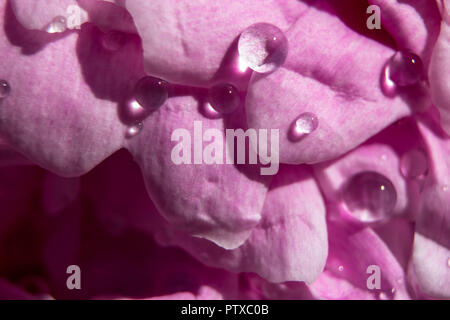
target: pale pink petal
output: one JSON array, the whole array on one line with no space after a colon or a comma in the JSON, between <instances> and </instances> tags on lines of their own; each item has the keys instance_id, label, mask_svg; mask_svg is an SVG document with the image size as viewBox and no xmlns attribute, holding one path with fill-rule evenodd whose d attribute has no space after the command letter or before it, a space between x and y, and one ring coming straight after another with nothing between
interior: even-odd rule
<instances>
[{"instance_id":1,"label":"pale pink petal","mask_svg":"<svg viewBox=\"0 0 450 320\"><path fill-rule=\"evenodd\" d=\"M416 222L412 267L420 289L427 295L439 298L450 298L450 216L449 188L450 166L449 158L450 152L450 138L438 128L437 121L424 118L419 122L419 126L427 145L430 156L430 174L426 182L421 199L421 209Z\"/></svg>"},{"instance_id":2,"label":"pale pink petal","mask_svg":"<svg viewBox=\"0 0 450 320\"><path fill-rule=\"evenodd\" d=\"M160 243L173 244L182 247L207 265L225 268L237 272L255 272L265 279L272 282L298 281L313 282L322 271L327 253L327 240L325 226L325 210L322 198L315 182L309 170L305 167L282 167L280 172L271 184L262 212L262 220L254 229L249 239L239 248L232 250L225 250L203 240L188 237L181 233L167 228L157 230Z\"/></svg>"},{"instance_id":3,"label":"pale pink petal","mask_svg":"<svg viewBox=\"0 0 450 320\"><path fill-rule=\"evenodd\" d=\"M447 1L441 1L442 5L441 13L443 18L441 25L440 34L438 39L434 47L429 70L429 75L430 87L434 104L439 109L440 115L440 122L443 129L450 135L450 83L449 78L450 70L450 66L448 62L450 59L450 1L446 0Z\"/></svg>"},{"instance_id":4,"label":"pale pink petal","mask_svg":"<svg viewBox=\"0 0 450 320\"><path fill-rule=\"evenodd\" d=\"M132 37L128 39L123 49L115 53L109 52L102 47L101 40L102 33L94 27L86 26L79 35L74 33L62 37L47 35L42 38L37 31L27 31L20 27L11 11L5 8L5 2L1 2L1 23L5 28L1 28L0 45L2 53L2 71L0 78L7 80L11 87L11 94L0 102L0 132L10 145L43 167L65 176L74 176L82 174L91 169L106 157L120 148L125 137L126 128L119 117L119 102L131 92L134 83L142 74L142 64L139 40ZM14 63L14 68L6 67Z\"/></svg>"},{"instance_id":5,"label":"pale pink petal","mask_svg":"<svg viewBox=\"0 0 450 320\"><path fill-rule=\"evenodd\" d=\"M194 134L194 120L201 124L203 134L209 128L216 129L224 133L227 128L244 128L242 109L237 111L225 119L210 119L203 116L201 112L203 100L201 95L197 97L186 95L172 97L157 111L151 114L144 122L144 128L138 136L128 142L127 148L131 151L141 168L149 194L162 216L171 224L187 233L210 240L227 249L233 249L241 245L249 236L252 230L260 221L263 203L271 176L261 176L260 165L240 165L224 164L228 147L225 141L225 134L220 138L222 145L222 164L206 164L205 159L199 164L194 164L194 141L200 141L203 136ZM191 137L191 145L186 148L191 150L190 164L175 164L172 158L172 151L179 142L170 140L175 129L186 129ZM203 147L210 143L204 142L198 154L203 155Z\"/></svg>"},{"instance_id":6,"label":"pale pink petal","mask_svg":"<svg viewBox=\"0 0 450 320\"><path fill-rule=\"evenodd\" d=\"M248 0L244 2L237 0L222 2L213 1L157 0L148 1L142 0L126 1L125 5L133 17L139 33L143 41L146 71L150 74L174 83L205 86L219 79L221 69L228 67L222 64L227 62L226 56L237 52L236 41L241 32L254 23L264 22L273 24L286 31L292 23L305 9L306 5L300 1L286 0L282 1L262 0ZM227 82L240 80L227 78Z\"/></svg>"}]
</instances>

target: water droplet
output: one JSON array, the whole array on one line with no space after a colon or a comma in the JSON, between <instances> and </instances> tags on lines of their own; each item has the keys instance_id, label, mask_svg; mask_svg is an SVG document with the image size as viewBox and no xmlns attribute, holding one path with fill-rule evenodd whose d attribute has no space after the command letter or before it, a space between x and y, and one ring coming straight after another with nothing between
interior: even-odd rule
<instances>
[{"instance_id":1,"label":"water droplet","mask_svg":"<svg viewBox=\"0 0 450 320\"><path fill-rule=\"evenodd\" d=\"M212 87L209 91L209 95L208 99L211 106L218 112L224 114L229 114L236 110L239 106L241 102L239 92L233 85L229 84L220 84Z\"/></svg>"},{"instance_id":2,"label":"water droplet","mask_svg":"<svg viewBox=\"0 0 450 320\"><path fill-rule=\"evenodd\" d=\"M338 267L338 269L341 273L344 269L344 268L342 265Z\"/></svg>"},{"instance_id":3,"label":"water droplet","mask_svg":"<svg viewBox=\"0 0 450 320\"><path fill-rule=\"evenodd\" d=\"M125 44L126 39L123 33L122 32L114 31L110 31L104 35L102 41L103 47L107 50L112 51L116 51L122 48Z\"/></svg>"},{"instance_id":4,"label":"water droplet","mask_svg":"<svg viewBox=\"0 0 450 320\"><path fill-rule=\"evenodd\" d=\"M318 118L314 113L306 112L301 114L298 118L297 117L291 125L289 132L289 137L292 141L296 142L300 140L305 136L311 133L316 130L319 124Z\"/></svg>"},{"instance_id":5,"label":"water droplet","mask_svg":"<svg viewBox=\"0 0 450 320\"><path fill-rule=\"evenodd\" d=\"M379 299L382 300L389 300L389 296L385 293L384 292L380 292L379 295Z\"/></svg>"},{"instance_id":6,"label":"water droplet","mask_svg":"<svg viewBox=\"0 0 450 320\"><path fill-rule=\"evenodd\" d=\"M9 84L6 80L0 80L0 99L5 98L10 94L11 90L11 88Z\"/></svg>"},{"instance_id":7,"label":"water droplet","mask_svg":"<svg viewBox=\"0 0 450 320\"><path fill-rule=\"evenodd\" d=\"M407 51L399 51L392 56L385 67L389 70L385 70L394 84L398 86L409 86L418 83L424 75L422 59L417 55L411 52Z\"/></svg>"},{"instance_id":8,"label":"water droplet","mask_svg":"<svg viewBox=\"0 0 450 320\"><path fill-rule=\"evenodd\" d=\"M54 18L51 23L47 26L45 31L49 33L61 33L67 30L67 22L65 17L61 16L58 16Z\"/></svg>"},{"instance_id":9,"label":"water droplet","mask_svg":"<svg viewBox=\"0 0 450 320\"><path fill-rule=\"evenodd\" d=\"M428 162L426 154L422 150L418 149L413 149L404 154L401 159L400 165L401 173L405 178L414 179L420 178L426 174L428 170Z\"/></svg>"},{"instance_id":10,"label":"water droplet","mask_svg":"<svg viewBox=\"0 0 450 320\"><path fill-rule=\"evenodd\" d=\"M222 114L217 111L213 108L209 102L207 102L202 104L200 111L204 117L211 119L217 119L222 118Z\"/></svg>"},{"instance_id":11,"label":"water droplet","mask_svg":"<svg viewBox=\"0 0 450 320\"><path fill-rule=\"evenodd\" d=\"M164 104L168 97L168 83L165 81L154 77L146 76L138 81L136 85L134 90L134 94L135 98L140 105L144 108L150 110L155 110Z\"/></svg>"},{"instance_id":12,"label":"water droplet","mask_svg":"<svg viewBox=\"0 0 450 320\"><path fill-rule=\"evenodd\" d=\"M128 138L132 138L136 136L141 132L143 127L143 125L142 121L131 126L127 129L126 136Z\"/></svg>"},{"instance_id":13,"label":"water droplet","mask_svg":"<svg viewBox=\"0 0 450 320\"><path fill-rule=\"evenodd\" d=\"M447 192L449 188L447 184L446 183L443 187L442 185L442 191L446 192L446 190Z\"/></svg>"},{"instance_id":14,"label":"water droplet","mask_svg":"<svg viewBox=\"0 0 450 320\"><path fill-rule=\"evenodd\" d=\"M271 72L283 64L286 58L288 50L288 41L283 32L277 27L271 24L265 23L257 23L244 30L240 36L238 43L238 52L244 63L246 65L256 72L264 73Z\"/></svg>"},{"instance_id":15,"label":"water droplet","mask_svg":"<svg viewBox=\"0 0 450 320\"><path fill-rule=\"evenodd\" d=\"M351 217L361 222L368 223L372 223L387 220L390 216L395 206L397 199L397 194L394 186L391 181L384 176L375 172L367 171L355 175L345 184L343 191L343 199L346 206Z\"/></svg>"},{"instance_id":16,"label":"water droplet","mask_svg":"<svg viewBox=\"0 0 450 320\"><path fill-rule=\"evenodd\" d=\"M447 265L450 269L450 258L449 257L447 261Z\"/></svg>"}]
</instances>

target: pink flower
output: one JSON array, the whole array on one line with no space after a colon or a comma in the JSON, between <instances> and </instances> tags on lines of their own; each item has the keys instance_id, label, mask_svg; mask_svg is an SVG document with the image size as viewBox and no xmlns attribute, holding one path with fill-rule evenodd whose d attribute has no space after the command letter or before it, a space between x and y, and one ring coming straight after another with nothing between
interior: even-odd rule
<instances>
[{"instance_id":1,"label":"pink flower","mask_svg":"<svg viewBox=\"0 0 450 320\"><path fill-rule=\"evenodd\" d=\"M6 80L10 92L0 99L0 214L4 222L0 227L0 298L65 298L286 299L417 299L450 297L450 196L450 121L450 93L447 62L450 49L449 0L368 1L381 8L382 30L366 28L367 5L359 1L259 0L217 2L162 0L75 1L11 0L0 3L0 80ZM172 161L172 133L179 127L193 133L195 121L201 121L203 129L279 129L279 172L273 176L260 175L260 164L206 164L178 165ZM237 48L240 33L259 21L280 27L289 42L286 60L272 73L258 73L242 66ZM420 57L424 70L421 81L386 93L384 69L396 51L407 49ZM232 83L241 94L241 105L232 113L213 118L204 114L209 88L218 83ZM147 75L168 81L168 100L156 110L148 112L133 101L136 82ZM294 142L288 135L294 119L305 113L313 114L319 124L314 132ZM381 208L382 217L356 216L365 190L375 182L380 184L370 205ZM68 290L66 267L78 264L83 273L83 290ZM380 284L375 289L368 286L369 269L374 266L380 269ZM139 123L136 134L131 137L128 130ZM370 223L369 218L382 218L382 223Z\"/></svg>"}]
</instances>

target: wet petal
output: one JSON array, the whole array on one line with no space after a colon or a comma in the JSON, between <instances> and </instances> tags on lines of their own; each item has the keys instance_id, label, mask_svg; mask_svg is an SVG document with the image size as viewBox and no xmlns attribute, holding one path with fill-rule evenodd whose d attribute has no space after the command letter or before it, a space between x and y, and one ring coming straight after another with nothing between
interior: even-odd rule
<instances>
[{"instance_id":1,"label":"wet petal","mask_svg":"<svg viewBox=\"0 0 450 320\"><path fill-rule=\"evenodd\" d=\"M127 42L123 50L114 54L109 53L102 49L99 33L95 28L89 27L83 29L80 35L71 34L61 38L46 38L46 46L37 48L29 40L34 38L34 32L21 29L11 11L5 8L5 2L2 2L1 13L6 11L5 20L5 29L1 29L0 45L2 53L2 78L7 79L12 88L9 96L0 101L0 131L10 145L40 165L52 171L65 176L79 175L91 169L106 157L121 147L126 129L118 115L118 101L128 94L141 72L139 43L136 39ZM120 68L111 68L112 64L125 67L126 71ZM12 63L15 67L9 68Z\"/></svg>"},{"instance_id":2,"label":"wet petal","mask_svg":"<svg viewBox=\"0 0 450 320\"><path fill-rule=\"evenodd\" d=\"M287 33L290 44L288 57L284 65L270 75L253 75L249 88L246 106L247 118L250 127L280 129L280 162L296 164L305 163L312 164L337 157L360 144L398 119L409 114L415 110L428 107L428 96L420 84L406 89L396 97L389 97L383 94L380 84L382 71L386 62L395 52L383 44L367 38L347 27L345 23L336 16L333 9L320 0L304 14ZM294 120L303 112L312 112L318 119L319 125L316 130L296 143L289 140L289 129Z\"/></svg>"},{"instance_id":3,"label":"wet petal","mask_svg":"<svg viewBox=\"0 0 450 320\"><path fill-rule=\"evenodd\" d=\"M143 42L146 70L150 75L159 77L174 83L193 85L209 85L218 78L227 61L226 55L236 51L236 39L244 29L253 24L261 21L273 24L284 30L302 13L306 6L302 2L289 0L285 1L249 0L244 3L237 0L222 2L199 2L171 0L159 0L153 1L135 0L126 2L125 5L133 17Z\"/></svg>"}]
</instances>

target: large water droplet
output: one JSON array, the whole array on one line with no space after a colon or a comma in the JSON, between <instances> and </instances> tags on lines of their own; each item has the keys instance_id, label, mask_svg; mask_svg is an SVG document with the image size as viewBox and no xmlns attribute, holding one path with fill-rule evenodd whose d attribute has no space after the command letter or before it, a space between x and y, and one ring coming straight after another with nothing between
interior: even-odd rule
<instances>
[{"instance_id":1,"label":"large water droplet","mask_svg":"<svg viewBox=\"0 0 450 320\"><path fill-rule=\"evenodd\" d=\"M146 76L138 81L136 85L134 90L134 94L135 98L140 105L144 108L150 110L155 110L164 104L168 97L168 83L165 81L154 77Z\"/></svg>"},{"instance_id":2,"label":"large water droplet","mask_svg":"<svg viewBox=\"0 0 450 320\"><path fill-rule=\"evenodd\" d=\"M387 70L386 72L391 80L398 86L409 86L418 83L422 78L424 74L423 64L421 58L417 55L411 52L407 51L399 51L393 55L386 65Z\"/></svg>"},{"instance_id":3,"label":"large water droplet","mask_svg":"<svg viewBox=\"0 0 450 320\"><path fill-rule=\"evenodd\" d=\"M345 184L343 191L343 199L348 211L352 218L365 223L373 223L388 220L396 204L397 198L397 193L394 186L391 181L384 176L375 172L367 171L355 175Z\"/></svg>"},{"instance_id":4,"label":"large water droplet","mask_svg":"<svg viewBox=\"0 0 450 320\"><path fill-rule=\"evenodd\" d=\"M240 36L238 43L238 49L240 57L246 65L256 72L265 73L273 71L284 63L288 52L288 41L283 32L277 27L271 24L265 23L257 23L244 30Z\"/></svg>"},{"instance_id":5,"label":"large water droplet","mask_svg":"<svg viewBox=\"0 0 450 320\"><path fill-rule=\"evenodd\" d=\"M403 176L410 179L416 179L422 177L427 173L428 169L428 162L427 157L423 151L419 149L413 149L404 154L401 159L400 166L401 171Z\"/></svg>"},{"instance_id":6,"label":"large water droplet","mask_svg":"<svg viewBox=\"0 0 450 320\"><path fill-rule=\"evenodd\" d=\"M61 33L67 30L67 22L65 17L61 16L58 16L54 18L51 23L47 26L45 31L49 33Z\"/></svg>"},{"instance_id":7,"label":"large water droplet","mask_svg":"<svg viewBox=\"0 0 450 320\"><path fill-rule=\"evenodd\" d=\"M102 44L104 48L110 51L116 51L120 49L125 45L126 39L123 33L121 32L115 31L111 31L103 35Z\"/></svg>"},{"instance_id":8,"label":"large water droplet","mask_svg":"<svg viewBox=\"0 0 450 320\"><path fill-rule=\"evenodd\" d=\"M5 98L10 94L11 90L11 88L9 84L6 80L0 80L0 99Z\"/></svg>"},{"instance_id":9,"label":"large water droplet","mask_svg":"<svg viewBox=\"0 0 450 320\"><path fill-rule=\"evenodd\" d=\"M128 128L126 134L126 138L130 139L136 136L141 132L143 127L143 123L141 122L137 122L139 123L134 124Z\"/></svg>"},{"instance_id":10,"label":"large water droplet","mask_svg":"<svg viewBox=\"0 0 450 320\"><path fill-rule=\"evenodd\" d=\"M305 112L295 119L291 126L289 130L289 136L290 140L296 142L300 140L305 136L311 133L316 130L319 124L318 117L314 114L309 112Z\"/></svg>"},{"instance_id":11,"label":"large water droplet","mask_svg":"<svg viewBox=\"0 0 450 320\"><path fill-rule=\"evenodd\" d=\"M241 101L239 93L237 89L233 85L229 84L220 84L212 87L209 91L209 97L208 99L211 106L218 112L224 114L229 114L236 110L239 106Z\"/></svg>"}]
</instances>

